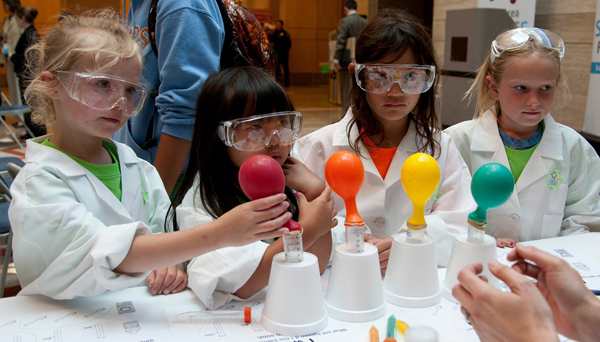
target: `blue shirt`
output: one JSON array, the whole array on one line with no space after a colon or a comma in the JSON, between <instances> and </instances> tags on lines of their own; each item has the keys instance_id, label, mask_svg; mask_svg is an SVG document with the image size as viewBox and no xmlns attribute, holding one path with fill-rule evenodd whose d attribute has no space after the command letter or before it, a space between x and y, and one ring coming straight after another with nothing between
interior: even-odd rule
<instances>
[{"instance_id":1,"label":"blue shirt","mask_svg":"<svg viewBox=\"0 0 600 342\"><path fill-rule=\"evenodd\" d=\"M158 95L154 101L149 97L138 116L130 118L125 126L113 135L113 139L126 144L132 148L139 158L154 164L157 149L157 145L143 150L140 146L150 138L160 139L162 133L186 140L191 141L195 116L195 103L202 86L208 76L219 69L221 51L225 37L224 25L217 3L213 0L162 0L158 3L156 27L156 41L158 49L158 58L154 53L150 43L148 29L148 16L151 0L130 0L131 5L127 20L132 27L134 38L141 45L144 64L141 80L150 92L160 84ZM154 116L155 106L158 112Z\"/></svg>"}]
</instances>

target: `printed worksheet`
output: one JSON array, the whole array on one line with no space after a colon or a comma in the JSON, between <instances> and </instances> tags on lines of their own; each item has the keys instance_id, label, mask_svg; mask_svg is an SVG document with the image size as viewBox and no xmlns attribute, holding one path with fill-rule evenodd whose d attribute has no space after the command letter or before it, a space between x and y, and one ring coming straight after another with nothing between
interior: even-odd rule
<instances>
[{"instance_id":1,"label":"printed worksheet","mask_svg":"<svg viewBox=\"0 0 600 342\"><path fill-rule=\"evenodd\" d=\"M43 309L31 307L16 308L9 313L3 312L0 316L0 342L33 342L38 341L59 342L82 341L156 341L172 341L167 329L153 304L147 300L136 300L112 303L95 301L88 306L77 306L78 301L69 301L53 302L53 308L47 307Z\"/></svg>"}]
</instances>

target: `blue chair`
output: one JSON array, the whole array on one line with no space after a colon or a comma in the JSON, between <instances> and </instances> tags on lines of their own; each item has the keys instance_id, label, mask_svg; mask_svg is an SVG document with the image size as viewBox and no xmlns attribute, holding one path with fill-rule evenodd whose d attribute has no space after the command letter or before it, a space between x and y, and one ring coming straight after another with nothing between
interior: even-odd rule
<instances>
[{"instance_id":1,"label":"blue chair","mask_svg":"<svg viewBox=\"0 0 600 342\"><path fill-rule=\"evenodd\" d=\"M0 276L0 298L2 298L4 294L4 290L7 276L7 272L11 257L12 251L12 231L8 217L8 209L10 205L11 196L8 183L12 184L12 180L20 170L24 164L20 159L11 157L0 158L0 170L5 170L0 172L0 245L5 245L6 247L2 270Z\"/></svg>"},{"instance_id":2,"label":"blue chair","mask_svg":"<svg viewBox=\"0 0 600 342\"><path fill-rule=\"evenodd\" d=\"M29 134L33 137L34 135L30 129L25 123L25 119L24 114L31 113L31 109L29 106L21 104L22 105L11 105L9 100L1 91L0 93L3 103L9 104L5 106L0 106L0 122L5 128L9 133L20 148L23 148L23 146L18 138L12 130L8 126L4 119L5 116L15 116L24 123L24 127Z\"/></svg>"}]
</instances>

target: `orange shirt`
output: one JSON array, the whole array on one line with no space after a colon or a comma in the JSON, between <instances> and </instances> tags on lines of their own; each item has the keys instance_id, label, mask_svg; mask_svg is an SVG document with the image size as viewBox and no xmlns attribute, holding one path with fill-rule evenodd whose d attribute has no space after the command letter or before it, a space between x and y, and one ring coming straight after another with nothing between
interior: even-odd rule
<instances>
[{"instance_id":1,"label":"orange shirt","mask_svg":"<svg viewBox=\"0 0 600 342\"><path fill-rule=\"evenodd\" d=\"M388 170L397 149L397 147L387 149L383 148L376 147L368 137L364 136L363 140L368 147L369 153L375 165L383 179L385 179Z\"/></svg>"}]
</instances>

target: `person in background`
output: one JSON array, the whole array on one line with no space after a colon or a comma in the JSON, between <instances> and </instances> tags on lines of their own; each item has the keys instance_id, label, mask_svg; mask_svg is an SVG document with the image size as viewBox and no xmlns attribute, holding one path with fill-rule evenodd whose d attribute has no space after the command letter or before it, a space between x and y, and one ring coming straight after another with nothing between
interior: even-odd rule
<instances>
[{"instance_id":1,"label":"person in background","mask_svg":"<svg viewBox=\"0 0 600 342\"><path fill-rule=\"evenodd\" d=\"M30 71L27 67L27 58L26 54L28 49L39 41L39 36L38 32L34 26L34 20L37 16L38 10L32 7L19 7L15 13L16 18L15 20L18 26L23 32L16 45L14 54L8 59L13 63L15 73L18 77L21 96L24 96L25 90L29 83ZM40 125L32 122L30 113L24 115L26 125L31 129L34 136L46 135L46 129L44 125ZM25 139L30 139L29 133L25 133L19 137Z\"/></svg>"},{"instance_id":2,"label":"person in background","mask_svg":"<svg viewBox=\"0 0 600 342\"><path fill-rule=\"evenodd\" d=\"M434 240L438 265L447 266L452 246L453 236L466 231L467 214L476 208L470 190L471 176L451 137L439 130L435 105L437 61L431 38L426 29L412 18L397 10L384 9L363 29L357 40L356 49L356 64L350 64L350 71L353 76L351 106L342 120L302 137L293 147L292 156L304 164L325 183L325 166L329 158L338 151L352 151L360 157L365 169L364 182L356 198L357 207L365 222L365 240L378 248L381 271L385 272L394 235L413 214L413 205L403 188L401 180L401 168L408 157L417 152L427 153L437 160L440 170L440 183L437 195L427 201L424 208L428 227L425 232ZM339 218L340 225L332 230L335 243L345 241L343 218ZM344 200L335 194L335 208L341 217L346 215Z\"/></svg>"},{"instance_id":3,"label":"person in background","mask_svg":"<svg viewBox=\"0 0 600 342\"><path fill-rule=\"evenodd\" d=\"M343 111L346 112L350 104L350 92L351 82L350 75L348 71L348 66L350 62L350 51L346 49L347 38L358 37L362 29L367 25L368 21L357 14L357 4L355 0L350 0L345 3L344 9L345 17L340 21L333 62L333 67L338 73L338 77L340 81L340 94L342 103Z\"/></svg>"},{"instance_id":4,"label":"person in background","mask_svg":"<svg viewBox=\"0 0 600 342\"><path fill-rule=\"evenodd\" d=\"M292 43L290 34L284 29L284 22L281 20L277 20L276 24L276 28L273 34L273 48L278 56L278 60L279 66L277 72L277 78L278 82L288 88L290 84L289 67L289 52L291 48Z\"/></svg>"},{"instance_id":5,"label":"person in background","mask_svg":"<svg viewBox=\"0 0 600 342\"><path fill-rule=\"evenodd\" d=\"M511 268L494 261L489 262L489 269L492 274L504 282L511 288L511 292L503 292L489 284L484 276L479 275L483 269L482 263L470 264L458 273L459 282L452 290L452 294L462 305L461 310L482 341L511 342L550 341L559 341L557 332L573 340L585 342L600 341L600 302L584 284L579 273L566 261L534 247L517 244L515 249L508 254L507 259L516 262Z\"/></svg>"},{"instance_id":6,"label":"person in background","mask_svg":"<svg viewBox=\"0 0 600 342\"><path fill-rule=\"evenodd\" d=\"M3 65L6 61L7 80L10 96L11 104L15 105L20 104L22 100L18 93L18 85L14 71L14 64L8 60L14 53L16 45L23 32L23 30L17 26L15 12L21 5L19 0L3 0L3 9L8 15L2 20L2 35L3 51L0 56Z\"/></svg>"},{"instance_id":7,"label":"person in background","mask_svg":"<svg viewBox=\"0 0 600 342\"><path fill-rule=\"evenodd\" d=\"M144 64L142 78L152 90L144 107L138 116L130 119L127 124L115 134L114 139L127 145L133 149L137 156L153 164L156 168L169 194L171 194L183 173L190 146L195 118L195 102L204 82L210 73L219 70L221 52L225 38L224 24L217 2L213 0L162 0L158 2L157 7L155 32L156 36L157 54L155 54L148 38L148 19L152 0L129 0L130 6L127 21L133 30L134 37L142 49Z\"/></svg>"},{"instance_id":8,"label":"person in background","mask_svg":"<svg viewBox=\"0 0 600 342\"><path fill-rule=\"evenodd\" d=\"M554 237L600 230L600 159L592 146L576 131L555 121L550 113L551 109L565 104L569 96L561 62L565 51L563 39L549 31L537 28L519 28L500 33L492 43L491 49L468 94L477 98L477 112L474 119L451 126L445 130L454 140L472 175L484 164L494 162L502 164L511 170L516 184L511 198L504 205L488 210L486 233L495 237L498 247L513 247L517 242Z\"/></svg>"}]
</instances>

